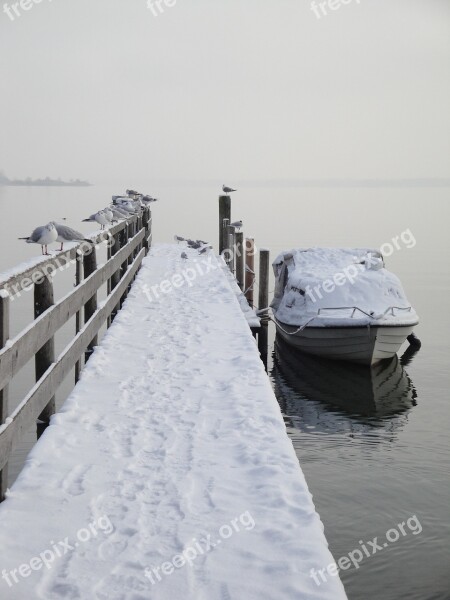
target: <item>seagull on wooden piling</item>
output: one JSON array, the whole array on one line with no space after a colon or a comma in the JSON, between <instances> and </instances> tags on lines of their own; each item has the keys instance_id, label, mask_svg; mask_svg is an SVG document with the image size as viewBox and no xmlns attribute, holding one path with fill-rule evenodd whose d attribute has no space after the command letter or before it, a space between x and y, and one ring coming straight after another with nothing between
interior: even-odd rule
<instances>
[{"instance_id":1,"label":"seagull on wooden piling","mask_svg":"<svg viewBox=\"0 0 450 600\"><path fill-rule=\"evenodd\" d=\"M41 245L41 250L43 255L49 255L47 246L52 243L56 241L58 237L58 233L53 222L49 222L47 225L38 227L34 229L30 236L26 237L18 238L19 239L24 240L28 243L35 243Z\"/></svg>"},{"instance_id":2,"label":"seagull on wooden piling","mask_svg":"<svg viewBox=\"0 0 450 600\"><path fill-rule=\"evenodd\" d=\"M63 244L66 242L79 242L84 241L92 244L92 240L87 238L81 233L67 226L52 222L57 232L57 237L56 241L60 242L61 246L59 250L62 251L63 249Z\"/></svg>"},{"instance_id":3,"label":"seagull on wooden piling","mask_svg":"<svg viewBox=\"0 0 450 600\"><path fill-rule=\"evenodd\" d=\"M235 228L236 229L241 229L243 225L243 221L241 220L239 221L237 221L230 224L230 226Z\"/></svg>"},{"instance_id":4,"label":"seagull on wooden piling","mask_svg":"<svg viewBox=\"0 0 450 600\"><path fill-rule=\"evenodd\" d=\"M229 194L238 190L229 187L224 184L222 188L222 189L225 194Z\"/></svg>"},{"instance_id":5,"label":"seagull on wooden piling","mask_svg":"<svg viewBox=\"0 0 450 600\"><path fill-rule=\"evenodd\" d=\"M100 225L102 230L106 227L105 226L109 224L109 221L103 211L98 211L89 217L85 219L83 219L83 222L96 222Z\"/></svg>"}]
</instances>

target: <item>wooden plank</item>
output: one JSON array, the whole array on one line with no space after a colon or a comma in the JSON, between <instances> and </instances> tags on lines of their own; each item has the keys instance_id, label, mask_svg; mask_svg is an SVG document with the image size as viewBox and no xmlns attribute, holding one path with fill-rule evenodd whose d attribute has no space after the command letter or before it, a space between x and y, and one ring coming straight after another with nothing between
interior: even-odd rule
<instances>
[{"instance_id":1,"label":"wooden plank","mask_svg":"<svg viewBox=\"0 0 450 600\"><path fill-rule=\"evenodd\" d=\"M0 290L5 289L11 297L28 289L35 283L34 279L39 281L49 274L60 269L65 269L70 264L75 264L77 250L88 245L84 242L66 251L59 252L49 258L44 258L32 267L25 267L22 271L18 272L13 276L0 282ZM114 235L127 227L129 222L134 222L137 216L132 216L126 221L121 222L102 232L86 236L86 239L91 239L93 244L98 244L105 240L107 236Z\"/></svg>"},{"instance_id":2,"label":"wooden plank","mask_svg":"<svg viewBox=\"0 0 450 600\"><path fill-rule=\"evenodd\" d=\"M9 339L10 331L10 300L8 296L0 295L0 348L3 348ZM6 385L0 392L0 426L4 423L9 414L8 409L8 388ZM8 484L8 465L6 462L0 472L0 502L4 500Z\"/></svg>"},{"instance_id":3,"label":"wooden plank","mask_svg":"<svg viewBox=\"0 0 450 600\"><path fill-rule=\"evenodd\" d=\"M107 263L82 282L79 286L49 309L25 330L16 337L7 348L0 350L0 389L5 386L20 369L34 356L41 346L63 326L76 312L80 310L93 294L113 273L119 269L124 260L127 260L129 254L143 238L145 230L141 230L138 235L134 238L124 247Z\"/></svg>"},{"instance_id":4,"label":"wooden plank","mask_svg":"<svg viewBox=\"0 0 450 600\"><path fill-rule=\"evenodd\" d=\"M54 293L52 279L50 277L44 278L41 283L35 285L34 290L34 318L37 319L48 309L54 305ZM48 368L55 362L55 346L54 337L50 336L35 354L35 371L36 381L39 381ZM40 420L45 423L49 423L51 417L55 412L55 397L51 397L47 405L39 416ZM43 340L38 338L41 344Z\"/></svg>"},{"instance_id":5,"label":"wooden plank","mask_svg":"<svg viewBox=\"0 0 450 600\"><path fill-rule=\"evenodd\" d=\"M104 303L92 316L90 320L83 328L50 368L46 372L42 378L34 387L9 418L13 420L6 425L0 426L0 470L7 463L10 453L27 431L34 426L37 417L48 402L48 398L52 396L69 373L109 315L141 265L142 260L146 253L142 249L123 278Z\"/></svg>"}]
</instances>

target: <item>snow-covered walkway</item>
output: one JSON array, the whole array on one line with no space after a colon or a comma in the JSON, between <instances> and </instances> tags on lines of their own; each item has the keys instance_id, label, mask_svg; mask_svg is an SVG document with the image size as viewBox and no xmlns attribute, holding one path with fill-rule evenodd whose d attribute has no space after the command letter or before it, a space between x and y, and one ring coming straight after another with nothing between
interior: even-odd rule
<instances>
[{"instance_id":1,"label":"snow-covered walkway","mask_svg":"<svg viewBox=\"0 0 450 600\"><path fill-rule=\"evenodd\" d=\"M0 599L93 600L274 600L345 599L343 588L336 575L318 586L310 575L310 570L325 568L333 561L279 409L250 332L231 287L215 258L190 252L188 261L180 258L180 247L163 244L152 249L142 268L125 305L88 364L78 385L31 453L27 465L0 508Z\"/></svg>"}]
</instances>

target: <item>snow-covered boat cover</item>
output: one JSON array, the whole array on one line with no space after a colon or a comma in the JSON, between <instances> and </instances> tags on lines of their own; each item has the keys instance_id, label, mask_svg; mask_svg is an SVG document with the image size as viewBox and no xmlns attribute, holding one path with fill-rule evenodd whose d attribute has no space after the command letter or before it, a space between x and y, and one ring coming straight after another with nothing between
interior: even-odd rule
<instances>
[{"instance_id":1,"label":"snow-covered boat cover","mask_svg":"<svg viewBox=\"0 0 450 600\"><path fill-rule=\"evenodd\" d=\"M301 248L281 253L273 263L276 280L275 294L272 306L277 320L288 325L297 326L325 327L379 325L414 325L418 323L418 316L408 301L399 278L385 268L383 258L378 250L366 248Z\"/></svg>"}]
</instances>

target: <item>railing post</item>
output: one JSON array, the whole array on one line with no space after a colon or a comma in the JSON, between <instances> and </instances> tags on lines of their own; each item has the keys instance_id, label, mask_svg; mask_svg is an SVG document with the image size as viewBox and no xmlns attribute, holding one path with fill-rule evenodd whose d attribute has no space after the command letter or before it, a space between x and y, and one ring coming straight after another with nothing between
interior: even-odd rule
<instances>
[{"instance_id":1,"label":"railing post","mask_svg":"<svg viewBox=\"0 0 450 600\"><path fill-rule=\"evenodd\" d=\"M243 232L237 232L235 244L236 248L236 279L239 286L242 291L244 290L244 236Z\"/></svg>"},{"instance_id":2,"label":"railing post","mask_svg":"<svg viewBox=\"0 0 450 600\"><path fill-rule=\"evenodd\" d=\"M4 296L0 291L0 348L3 348L8 340L10 335L10 300L9 295L5 293ZM8 386L5 386L0 392L0 424L3 424L8 416ZM0 502L4 500L8 482L8 462L0 473Z\"/></svg>"},{"instance_id":3,"label":"railing post","mask_svg":"<svg viewBox=\"0 0 450 600\"><path fill-rule=\"evenodd\" d=\"M81 252L77 252L76 259L76 272L75 287L81 284L83 277L83 256ZM77 334L80 332L82 324L82 311L77 311L75 318L75 333ZM76 384L79 380L82 368L82 357L76 362L75 367L75 382Z\"/></svg>"},{"instance_id":4,"label":"railing post","mask_svg":"<svg viewBox=\"0 0 450 600\"><path fill-rule=\"evenodd\" d=\"M149 210L149 239L148 237L149 243L149 248L151 248L152 244L152 212L150 207Z\"/></svg>"},{"instance_id":5,"label":"railing post","mask_svg":"<svg viewBox=\"0 0 450 600\"><path fill-rule=\"evenodd\" d=\"M149 249L149 240L150 218L150 210L149 208L145 208L143 212L142 223L143 226L145 230L145 236L143 242L143 246L145 249L145 253L147 256Z\"/></svg>"},{"instance_id":6,"label":"railing post","mask_svg":"<svg viewBox=\"0 0 450 600\"><path fill-rule=\"evenodd\" d=\"M96 250L95 245L92 245L89 252L85 254L83 258L84 276L86 278L90 276L95 271L97 267ZM84 322L87 323L98 308L97 297L97 292L85 303L84 308ZM98 344L98 336L96 335L88 346L85 355L85 362L87 362L93 351L95 346Z\"/></svg>"},{"instance_id":7,"label":"railing post","mask_svg":"<svg viewBox=\"0 0 450 600\"><path fill-rule=\"evenodd\" d=\"M253 291L255 279L255 273L254 256L255 252L254 239L252 238L246 238L245 244L246 252L245 284L245 295L248 302L250 306L253 306L254 300L254 291Z\"/></svg>"},{"instance_id":8,"label":"railing post","mask_svg":"<svg viewBox=\"0 0 450 600\"><path fill-rule=\"evenodd\" d=\"M50 275L43 278L41 282L35 284L34 289L34 318L37 318L49 308L54 305L54 297L53 284ZM55 348L54 337L51 337L35 355L35 369L36 381L38 381L55 361ZM52 397L38 419L48 424L51 416L55 413L55 397Z\"/></svg>"},{"instance_id":9,"label":"railing post","mask_svg":"<svg viewBox=\"0 0 450 600\"><path fill-rule=\"evenodd\" d=\"M231 200L230 196L223 195L219 197L219 254L222 254L225 249L226 249L228 241L226 235L226 231L224 227L224 220L228 218L228 224L231 219Z\"/></svg>"},{"instance_id":10,"label":"railing post","mask_svg":"<svg viewBox=\"0 0 450 600\"><path fill-rule=\"evenodd\" d=\"M122 232L117 232L114 238L114 243L111 249L111 254L112 256L116 255L119 251L121 247L120 242ZM117 286L120 280L121 274L120 268L115 272L114 272L110 280L111 284L110 285L111 291ZM116 305L109 319L109 325L113 321L117 313L120 308L120 305Z\"/></svg>"}]
</instances>

